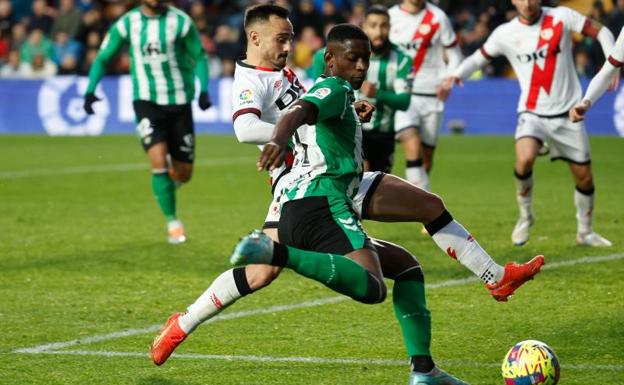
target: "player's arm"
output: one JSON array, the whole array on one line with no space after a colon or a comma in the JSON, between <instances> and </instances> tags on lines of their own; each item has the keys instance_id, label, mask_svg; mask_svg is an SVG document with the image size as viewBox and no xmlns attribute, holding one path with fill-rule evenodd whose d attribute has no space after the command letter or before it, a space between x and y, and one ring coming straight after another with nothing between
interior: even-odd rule
<instances>
[{"instance_id":1,"label":"player's arm","mask_svg":"<svg viewBox=\"0 0 624 385\"><path fill-rule=\"evenodd\" d=\"M618 37L613 50L598 73L591 81L581 102L574 106L570 111L569 117L571 121L576 122L583 120L586 113L609 88L615 79L619 82L619 77L620 71L624 62L624 30L622 30Z\"/></svg>"},{"instance_id":2,"label":"player's arm","mask_svg":"<svg viewBox=\"0 0 624 385\"><path fill-rule=\"evenodd\" d=\"M462 62L463 56L459 47L459 36L453 29L450 21L446 15L444 15L440 22L441 23L440 36L447 59L447 64L446 71L450 76Z\"/></svg>"},{"instance_id":3,"label":"player's arm","mask_svg":"<svg viewBox=\"0 0 624 385\"><path fill-rule=\"evenodd\" d=\"M92 104L100 99L95 96L95 89L105 74L108 63L116 54L122 46L127 40L127 31L124 23L126 19L121 19L110 28L101 45L97 55L93 62L89 71L89 83L85 94L84 109L89 114L94 114Z\"/></svg>"},{"instance_id":4,"label":"player's arm","mask_svg":"<svg viewBox=\"0 0 624 385\"><path fill-rule=\"evenodd\" d=\"M610 30L595 20L588 18L576 11L568 8L564 8L566 11L568 20L571 24L573 30L598 41L601 46L605 58L608 58L614 48L614 37ZM616 88L619 83L619 72L609 85L608 89L612 91Z\"/></svg>"},{"instance_id":5,"label":"player's arm","mask_svg":"<svg viewBox=\"0 0 624 385\"><path fill-rule=\"evenodd\" d=\"M411 94L407 85L407 77L410 71L412 65L412 61L406 55L400 54L397 72L397 77L394 81L392 90L379 90L371 83L365 82L360 91L364 96L374 98L395 110L406 110L409 106Z\"/></svg>"},{"instance_id":6,"label":"player's arm","mask_svg":"<svg viewBox=\"0 0 624 385\"><path fill-rule=\"evenodd\" d=\"M237 115L235 113L233 125L236 136L239 142L258 145L263 145L270 141L272 137L275 125L261 120L260 111L258 110L254 110L252 111Z\"/></svg>"},{"instance_id":7,"label":"player's arm","mask_svg":"<svg viewBox=\"0 0 624 385\"><path fill-rule=\"evenodd\" d=\"M210 99L208 94L209 74L209 67L206 53L202 46L199 34L193 22L189 20L188 32L183 37L184 46L187 51L193 60L195 65L195 74L199 80L200 84L199 106L203 110L208 109L211 105Z\"/></svg>"},{"instance_id":8,"label":"player's arm","mask_svg":"<svg viewBox=\"0 0 624 385\"><path fill-rule=\"evenodd\" d=\"M271 139L264 147L257 163L258 170L260 171L265 169L270 171L279 166L287 149L289 140L300 126L306 124L316 124L319 113L318 107L314 104L305 100L300 99L290 106L276 123Z\"/></svg>"}]
</instances>

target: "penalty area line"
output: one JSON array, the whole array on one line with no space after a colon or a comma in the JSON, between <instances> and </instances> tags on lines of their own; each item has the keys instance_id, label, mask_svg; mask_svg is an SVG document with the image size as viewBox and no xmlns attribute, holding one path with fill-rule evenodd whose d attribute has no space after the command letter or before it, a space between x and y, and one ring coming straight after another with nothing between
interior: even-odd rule
<instances>
[{"instance_id":1,"label":"penalty area line","mask_svg":"<svg viewBox=\"0 0 624 385\"><path fill-rule=\"evenodd\" d=\"M12 353L38 354L81 345L81 346L115 339L151 333L158 331L163 324L157 324L145 328L133 329L128 329L105 334L95 335L62 342L57 342L28 347L14 349ZM351 299L345 296L335 296L321 299L292 304L282 305L277 305L266 308L253 309L235 312L221 314L204 323L209 323L258 315L274 313L319 306L346 301ZM571 260L548 263L543 267L544 270L583 264L601 263L616 260L624 259L624 253L619 253L603 256L587 256ZM446 287L457 286L479 281L478 277L468 277L461 279L454 279L425 285L427 290L432 290Z\"/></svg>"},{"instance_id":2,"label":"penalty area line","mask_svg":"<svg viewBox=\"0 0 624 385\"><path fill-rule=\"evenodd\" d=\"M171 357L172 359L193 360L202 360L213 361L215 360L237 362L267 362L272 363L279 362L311 364L344 365L383 366L403 366L407 365L407 359L403 360L392 359L338 358L310 357L292 356L294 357L282 356L237 355L198 354L194 353L184 353L180 354L174 353ZM64 351L45 351L40 354L55 355L82 356L111 357L131 357L136 358L149 359L148 353L134 352L94 351L86 350L66 350ZM466 360L435 360L444 366L471 367L499 367L501 363L472 361ZM585 370L593 370L624 371L624 366L620 365L567 364L563 364L562 369Z\"/></svg>"}]
</instances>

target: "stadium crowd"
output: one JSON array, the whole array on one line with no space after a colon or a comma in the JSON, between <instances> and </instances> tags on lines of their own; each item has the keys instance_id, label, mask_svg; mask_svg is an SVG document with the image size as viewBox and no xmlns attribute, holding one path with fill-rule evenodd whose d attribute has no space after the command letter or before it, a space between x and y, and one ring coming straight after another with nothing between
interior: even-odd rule
<instances>
[{"instance_id":1,"label":"stadium crowd","mask_svg":"<svg viewBox=\"0 0 624 385\"><path fill-rule=\"evenodd\" d=\"M86 75L109 26L128 9L136 5L138 1L108 0L0 0L0 78L42 78L59 74L77 74ZM243 10L250 4L263 2L256 0L177 0L171 2L191 15L200 32L203 45L210 58L211 77L233 76L235 59L244 52L245 38L242 32ZM390 6L399 1L325 0L279 0L275 2L290 9L296 38L294 52L291 58L291 66L300 70L302 77L311 66L313 53L324 45L324 37L331 26L344 22L360 24L367 6L380 3ZM515 10L509 0L466 0L462 1L438 0L434 2L447 12L460 38L463 54L468 55L477 50L496 26L515 17ZM598 71L604 60L599 44L591 39L579 39L575 44L576 69L580 77L590 78ZM624 0L613 0L608 8L600 0L593 2L589 16L609 27L616 37L624 24ZM493 61L479 76L510 76L510 70L505 59L500 58ZM108 72L112 74L128 73L129 67L129 55L124 53L111 63ZM545 5L557 5L557 1L544 0Z\"/></svg>"}]
</instances>

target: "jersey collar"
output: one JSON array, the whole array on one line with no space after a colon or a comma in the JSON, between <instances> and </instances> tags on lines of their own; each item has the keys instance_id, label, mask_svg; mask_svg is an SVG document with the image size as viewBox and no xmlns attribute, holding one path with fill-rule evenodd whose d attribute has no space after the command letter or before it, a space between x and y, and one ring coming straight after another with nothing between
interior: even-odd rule
<instances>
[{"instance_id":1,"label":"jersey collar","mask_svg":"<svg viewBox=\"0 0 624 385\"><path fill-rule=\"evenodd\" d=\"M540 13L539 15L533 23L529 23L521 19L520 16L517 16L517 20L518 20L520 24L528 26L534 25L538 23L542 18L543 14L543 10L544 9L540 8Z\"/></svg>"},{"instance_id":2,"label":"jersey collar","mask_svg":"<svg viewBox=\"0 0 624 385\"><path fill-rule=\"evenodd\" d=\"M277 72L281 71L281 69L277 69L266 67L258 66L254 66L244 62L243 60L245 60L247 56L243 56L239 58L238 58L236 62L239 66L256 70L270 72Z\"/></svg>"}]
</instances>

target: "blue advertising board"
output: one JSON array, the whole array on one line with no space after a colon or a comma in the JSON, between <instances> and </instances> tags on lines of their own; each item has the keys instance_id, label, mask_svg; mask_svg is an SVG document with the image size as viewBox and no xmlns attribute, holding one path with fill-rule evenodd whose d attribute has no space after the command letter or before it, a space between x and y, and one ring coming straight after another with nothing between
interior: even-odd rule
<instances>
[{"instance_id":1,"label":"blue advertising board","mask_svg":"<svg viewBox=\"0 0 624 385\"><path fill-rule=\"evenodd\" d=\"M132 107L132 85L129 76L111 77L103 79L96 93L102 100L95 104L96 115L90 116L85 114L82 108L84 94L88 81L85 77L60 76L44 80L0 80L0 134L94 135L109 134L131 134L135 132L134 115ZM450 127L462 128L468 134L513 135L517 119L516 110L519 88L516 81L507 79L486 79L466 82L463 88L456 88L447 103L442 133L450 133ZM213 105L208 111L201 111L194 102L194 115L197 132L205 133L233 134L231 100L231 77L211 80L209 87ZM587 119L587 129L590 135L624 135L624 86L618 92L608 93L592 108ZM588 83L583 82L584 89Z\"/></svg>"}]
</instances>

